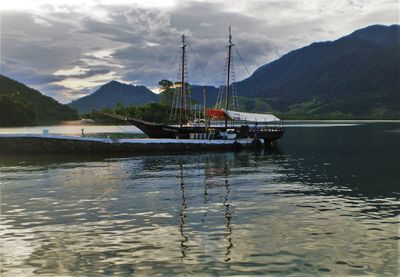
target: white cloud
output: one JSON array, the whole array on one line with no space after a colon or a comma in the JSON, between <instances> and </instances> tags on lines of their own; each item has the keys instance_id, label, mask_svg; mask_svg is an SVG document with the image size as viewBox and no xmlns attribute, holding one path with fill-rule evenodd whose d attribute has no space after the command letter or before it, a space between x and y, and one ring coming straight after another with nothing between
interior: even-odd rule
<instances>
[{"instance_id":1,"label":"white cloud","mask_svg":"<svg viewBox=\"0 0 400 277\"><path fill-rule=\"evenodd\" d=\"M60 81L54 82L52 84L64 87L73 90L81 90L87 88L95 87L103 84L111 80L115 80L124 82L124 81L120 79L116 72L108 72L108 73L100 75L91 76L83 79L76 77L71 77L73 78L68 77Z\"/></svg>"},{"instance_id":2,"label":"white cloud","mask_svg":"<svg viewBox=\"0 0 400 277\"><path fill-rule=\"evenodd\" d=\"M65 76L76 75L84 75L89 69L82 68L78 66L75 66L75 67L68 69L61 69L53 73L57 76L61 75Z\"/></svg>"},{"instance_id":3,"label":"white cloud","mask_svg":"<svg viewBox=\"0 0 400 277\"><path fill-rule=\"evenodd\" d=\"M50 27L53 25L49 23L49 22L42 18L38 17L34 17L33 19L36 24L46 27Z\"/></svg>"},{"instance_id":4,"label":"white cloud","mask_svg":"<svg viewBox=\"0 0 400 277\"><path fill-rule=\"evenodd\" d=\"M213 27L214 25L215 24L205 22L201 22L200 25L200 26L205 27Z\"/></svg>"}]
</instances>

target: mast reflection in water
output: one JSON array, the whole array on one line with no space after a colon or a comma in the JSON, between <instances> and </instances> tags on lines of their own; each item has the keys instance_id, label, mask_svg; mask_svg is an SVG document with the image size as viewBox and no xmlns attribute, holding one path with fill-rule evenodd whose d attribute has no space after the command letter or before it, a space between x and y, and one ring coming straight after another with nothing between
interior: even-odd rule
<instances>
[{"instance_id":1,"label":"mast reflection in water","mask_svg":"<svg viewBox=\"0 0 400 277\"><path fill-rule=\"evenodd\" d=\"M203 195L205 211L204 212L201 221L203 225L206 224L206 218L208 214L207 203L208 205L208 194L210 190L223 188L225 193L223 203L221 203L221 207L223 210L225 225L227 230L225 234L220 234L227 240L227 244L224 261L227 262L230 260L229 253L230 255L230 250L233 246L232 239L232 232L231 221L232 215L230 211L230 206L228 198L230 192L228 178L228 166L226 163L222 169L212 164L209 159L204 168L205 173L204 176L204 188ZM187 256L187 252L191 250L187 245L189 237L185 233L186 217L185 213L188 207L188 206L185 194L184 168L181 160L179 163L179 171L180 187L182 194L181 208L179 213L180 225L180 231L182 238L181 244L182 260ZM214 181L214 177L221 177L224 179L222 183L218 179Z\"/></svg>"}]
</instances>

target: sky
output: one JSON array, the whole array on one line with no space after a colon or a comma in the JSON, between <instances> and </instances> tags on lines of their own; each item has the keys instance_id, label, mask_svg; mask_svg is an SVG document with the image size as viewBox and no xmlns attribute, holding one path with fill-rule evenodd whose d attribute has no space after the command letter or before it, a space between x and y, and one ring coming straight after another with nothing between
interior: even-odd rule
<instances>
[{"instance_id":1,"label":"sky","mask_svg":"<svg viewBox=\"0 0 400 277\"><path fill-rule=\"evenodd\" d=\"M181 34L187 35L188 82L195 84L223 85L228 28L231 24L234 47L233 53L236 81L246 78L259 67L280 57L288 52L318 41L335 40L360 28L375 24L399 24L399 0L249 0L245 1L215 0L210 1L196 0L87 0L83 1L69 0L14 0L0 2L0 73L36 89L62 103L66 103L92 93L100 86L112 80L137 85L144 85L156 92L159 81L163 79L178 80Z\"/></svg>"}]
</instances>

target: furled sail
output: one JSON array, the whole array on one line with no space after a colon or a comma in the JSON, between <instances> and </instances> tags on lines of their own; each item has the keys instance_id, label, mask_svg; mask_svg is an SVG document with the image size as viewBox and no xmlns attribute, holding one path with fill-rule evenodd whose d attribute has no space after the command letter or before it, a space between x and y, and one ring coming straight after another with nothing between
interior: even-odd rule
<instances>
[{"instance_id":1,"label":"furled sail","mask_svg":"<svg viewBox=\"0 0 400 277\"><path fill-rule=\"evenodd\" d=\"M228 110L224 110L224 113L230 118L237 121L257 122L259 123L280 121L280 119L272 114L263 114L251 113L232 111Z\"/></svg>"}]
</instances>

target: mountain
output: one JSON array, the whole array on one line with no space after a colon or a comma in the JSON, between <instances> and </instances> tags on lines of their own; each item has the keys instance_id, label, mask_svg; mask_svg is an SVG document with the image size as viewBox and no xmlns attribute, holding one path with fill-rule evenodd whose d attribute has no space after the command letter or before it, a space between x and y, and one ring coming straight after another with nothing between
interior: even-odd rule
<instances>
[{"instance_id":1,"label":"mountain","mask_svg":"<svg viewBox=\"0 0 400 277\"><path fill-rule=\"evenodd\" d=\"M36 124L39 121L52 121L71 120L78 119L77 112L66 105L61 104L52 98L44 95L39 92L5 76L0 75L0 126L9 126L32 125Z\"/></svg>"},{"instance_id":2,"label":"mountain","mask_svg":"<svg viewBox=\"0 0 400 277\"><path fill-rule=\"evenodd\" d=\"M191 97L195 100L198 104L203 105L204 101L203 89L207 90L206 91L206 102L207 106L214 106L216 102L218 96L219 90L220 89L213 86L212 86L192 85Z\"/></svg>"},{"instance_id":3,"label":"mountain","mask_svg":"<svg viewBox=\"0 0 400 277\"><path fill-rule=\"evenodd\" d=\"M137 105L142 105L151 102L159 102L159 96L143 86L137 86L121 83L116 81L112 81L100 87L98 90L91 94L74 101L69 104L68 105L82 113L85 112L89 112L93 109L113 108L118 102L124 105L128 105L132 104Z\"/></svg>"},{"instance_id":4,"label":"mountain","mask_svg":"<svg viewBox=\"0 0 400 277\"><path fill-rule=\"evenodd\" d=\"M213 86L209 86L193 85L192 88L191 96L197 103L202 105L204 102L203 90L205 87L206 93L206 103L209 108L215 106L221 87L218 88ZM272 110L266 99L260 98L254 98L243 96L241 96L242 92L238 91L239 105L239 110L243 111L264 112ZM225 102L225 99L222 99L223 106Z\"/></svg>"},{"instance_id":5,"label":"mountain","mask_svg":"<svg viewBox=\"0 0 400 277\"><path fill-rule=\"evenodd\" d=\"M356 31L335 41L319 42L291 52L274 61L259 68L248 78L238 83L239 94L245 98L250 106L256 101L263 103L273 110L293 114L344 116L369 117L400 117L400 25L385 26L381 25L374 25Z\"/></svg>"}]
</instances>

